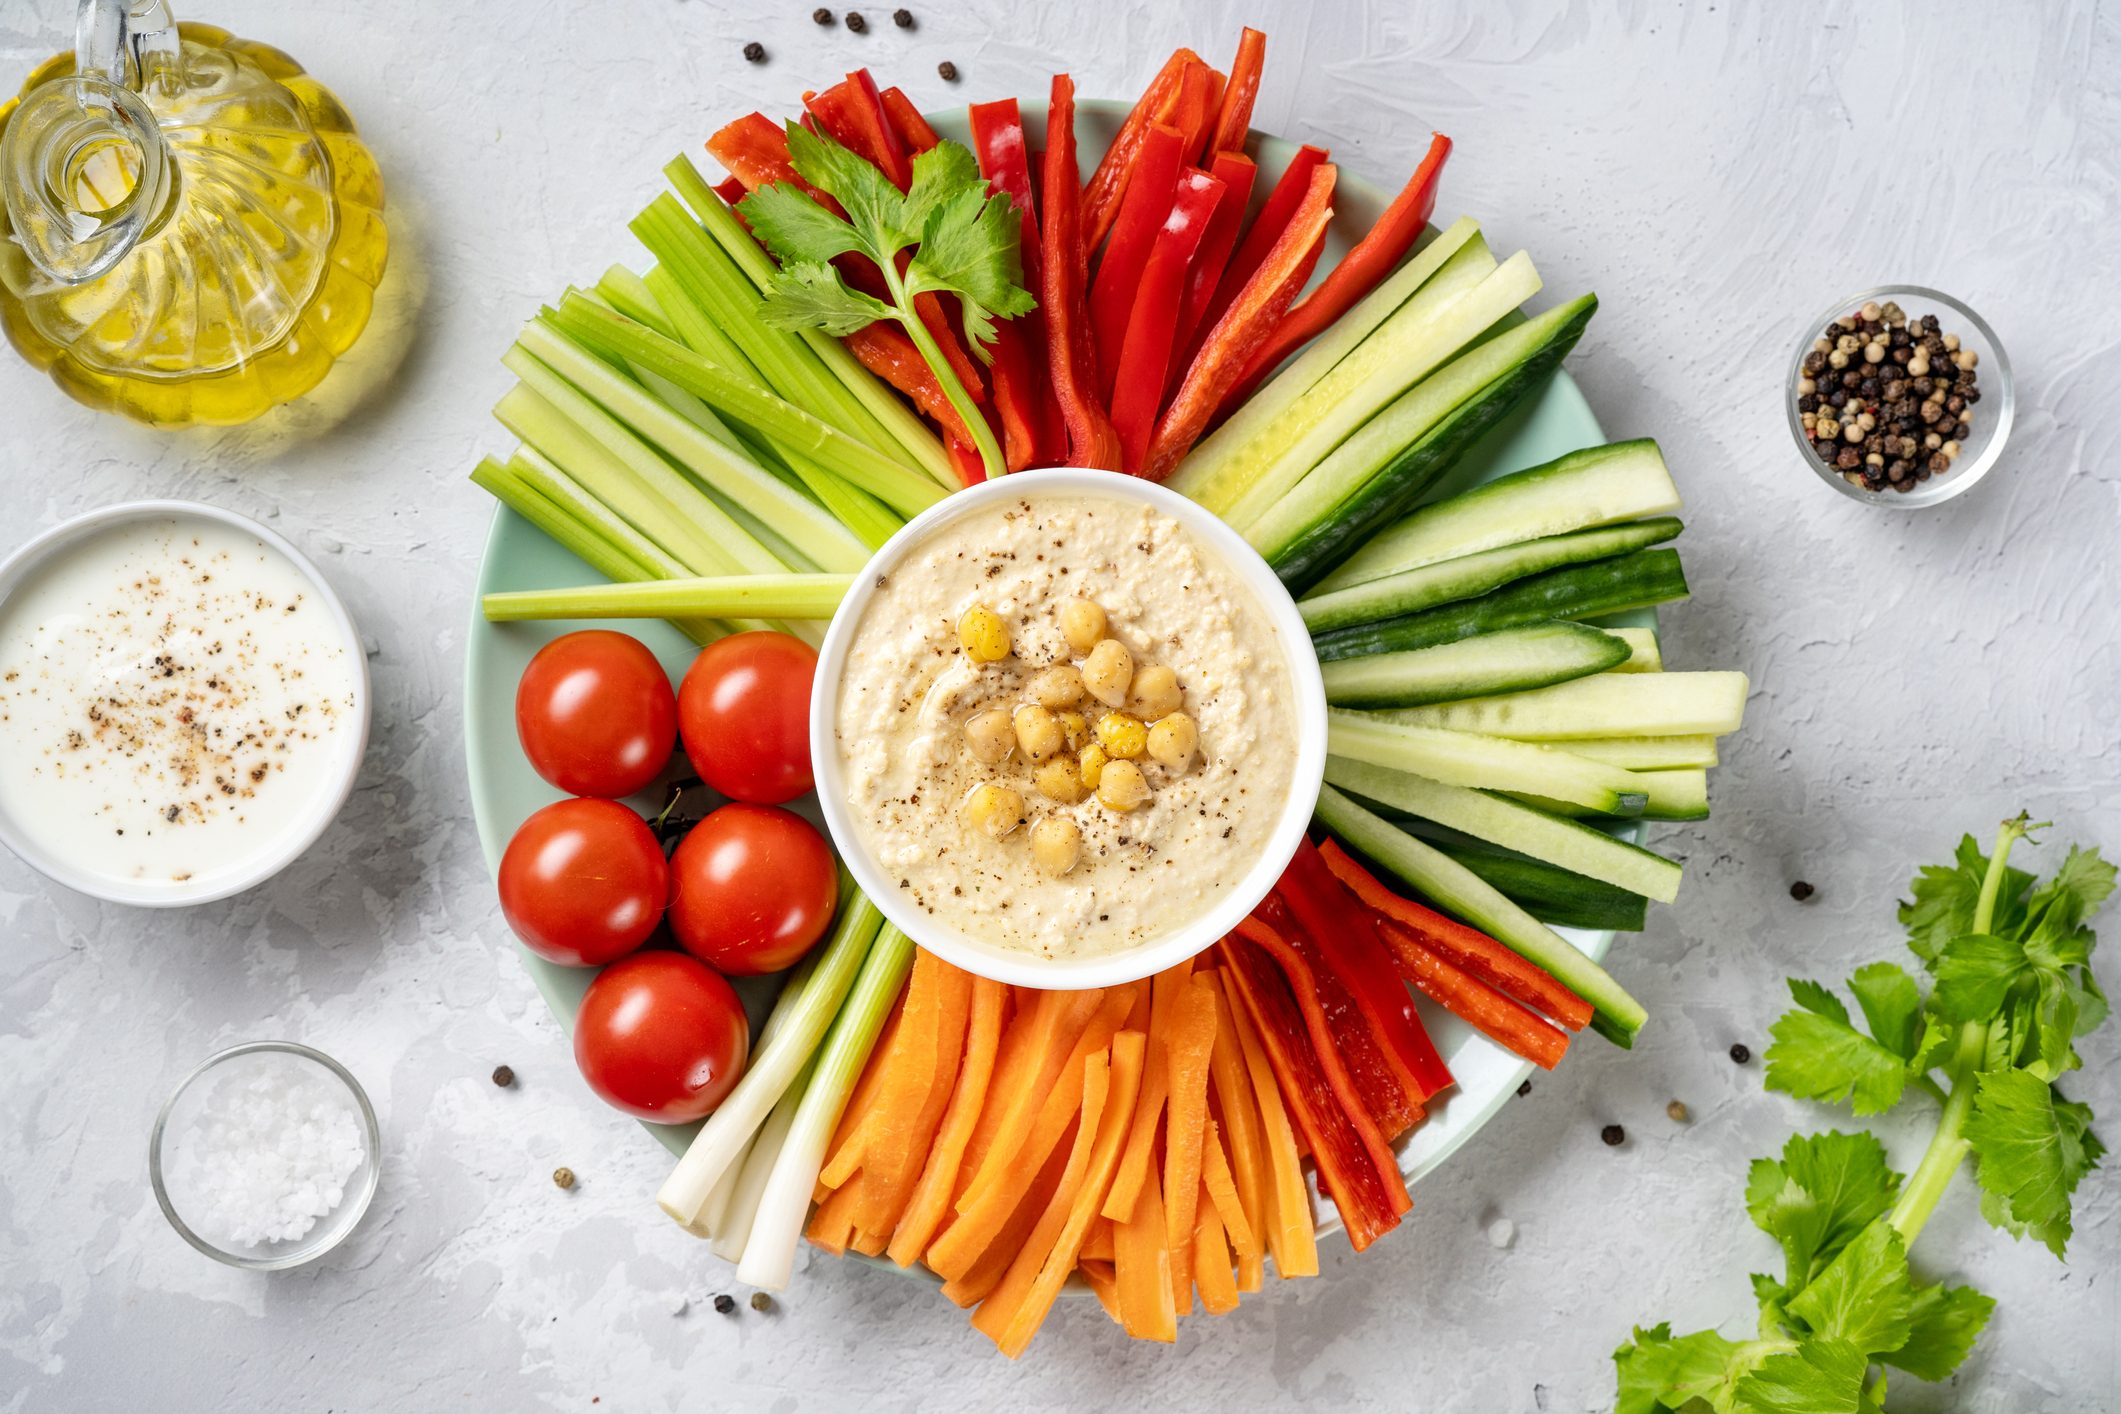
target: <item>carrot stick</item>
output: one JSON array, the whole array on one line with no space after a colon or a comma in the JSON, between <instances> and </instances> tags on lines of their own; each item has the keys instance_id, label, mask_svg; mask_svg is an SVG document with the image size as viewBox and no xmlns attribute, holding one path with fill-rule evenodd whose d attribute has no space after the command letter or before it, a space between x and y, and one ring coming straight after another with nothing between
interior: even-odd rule
<instances>
[{"instance_id":1,"label":"carrot stick","mask_svg":"<svg viewBox=\"0 0 2121 1414\"><path fill-rule=\"evenodd\" d=\"M1191 1246L1192 1270L1191 1281L1198 1285L1202 1307L1209 1315L1223 1315L1238 1308L1238 1293L1232 1274L1230 1250L1218 1210L1203 1189L1197 1192L1196 1205L1198 1216Z\"/></svg>"},{"instance_id":2,"label":"carrot stick","mask_svg":"<svg viewBox=\"0 0 2121 1414\"><path fill-rule=\"evenodd\" d=\"M1114 1245L1114 1225L1111 1219L1105 1217L1100 1213L1092 1223L1087 1233L1081 1255L1086 1260L1095 1259L1109 1262L1113 1259ZM1131 1122L1131 1110L1129 1116Z\"/></svg>"},{"instance_id":3,"label":"carrot stick","mask_svg":"<svg viewBox=\"0 0 2121 1414\"><path fill-rule=\"evenodd\" d=\"M927 1264L948 1279L967 1273L1007 1223L1032 1175L1041 1169L1081 1110L1084 1091L1074 1080L1095 1057L1104 1053L1132 1005L1131 988L1119 987L1105 992L1097 1011L1060 1068L1057 1079L1026 1134L1004 1162L1001 1140L989 1154L990 1164L957 1201L958 1217L928 1250Z\"/></svg>"},{"instance_id":4,"label":"carrot stick","mask_svg":"<svg viewBox=\"0 0 2121 1414\"><path fill-rule=\"evenodd\" d=\"M1086 1255L1080 1263L1079 1270L1107 1315L1116 1324L1122 1324L1116 1277L1110 1258L1098 1259Z\"/></svg>"},{"instance_id":5,"label":"carrot stick","mask_svg":"<svg viewBox=\"0 0 2121 1414\"><path fill-rule=\"evenodd\" d=\"M1507 996L1549 1016L1571 1031L1579 1030L1590 1021L1594 1008L1536 965L1491 937L1390 891L1335 841L1327 840L1319 849L1329 869L1367 906L1421 938L1430 947Z\"/></svg>"},{"instance_id":6,"label":"carrot stick","mask_svg":"<svg viewBox=\"0 0 2121 1414\"><path fill-rule=\"evenodd\" d=\"M939 1130L886 1252L901 1267L910 1266L925 1250L945 1216L969 1138L981 1113L994 1068L1008 992L1004 985L981 977L974 980L963 1062Z\"/></svg>"},{"instance_id":7,"label":"carrot stick","mask_svg":"<svg viewBox=\"0 0 2121 1414\"><path fill-rule=\"evenodd\" d=\"M909 986L896 999L840 1120L828 1156L817 1181L822 1188L835 1189L846 1183L859 1168L868 1143L877 1094L884 1085L900 1027Z\"/></svg>"},{"instance_id":8,"label":"carrot stick","mask_svg":"<svg viewBox=\"0 0 2121 1414\"><path fill-rule=\"evenodd\" d=\"M1101 988L1078 992L1042 991L1019 1009L1005 1037L994 1082L990 1084L987 1102L967 1149L953 1208L990 1162L1007 1162L1058 1076L1077 1038L1104 998Z\"/></svg>"},{"instance_id":9,"label":"carrot stick","mask_svg":"<svg viewBox=\"0 0 2121 1414\"><path fill-rule=\"evenodd\" d=\"M989 1247L972 1270L960 1278L945 1283L942 1289L946 1297L962 1308L970 1308L986 1298L1002 1280L1013 1257L1032 1232L1061 1181L1072 1147L1072 1133L1069 1144L1055 1151L1011 1217L1001 1236Z\"/></svg>"},{"instance_id":10,"label":"carrot stick","mask_svg":"<svg viewBox=\"0 0 2121 1414\"><path fill-rule=\"evenodd\" d=\"M1152 982L1147 1069L1121 1166L1102 1208L1103 1216L1120 1223L1130 1219L1152 1160L1152 1147L1169 1092L1169 1072L1167 1044L1172 1000L1183 992L1194 963L1189 959L1155 976Z\"/></svg>"},{"instance_id":11,"label":"carrot stick","mask_svg":"<svg viewBox=\"0 0 2121 1414\"><path fill-rule=\"evenodd\" d=\"M813 1214L804 1234L810 1242L836 1256L842 1256L850 1244L854 1229L852 1211L862 1195L861 1175L857 1173L852 1181L828 1194Z\"/></svg>"},{"instance_id":12,"label":"carrot stick","mask_svg":"<svg viewBox=\"0 0 2121 1414\"><path fill-rule=\"evenodd\" d=\"M1209 1060L1215 1034L1214 994L1211 982L1204 976L1191 977L1184 995L1174 1001L1167 1062L1170 1085L1163 1182L1167 1198L1166 1227L1173 1260L1174 1300L1180 1315L1191 1311L1193 1268L1190 1255L1201 1176L1203 1137L1206 1125Z\"/></svg>"},{"instance_id":13,"label":"carrot stick","mask_svg":"<svg viewBox=\"0 0 2121 1414\"><path fill-rule=\"evenodd\" d=\"M1296 1135L1288 1118L1270 1062L1245 1006L1224 1004L1243 1054L1251 1094L1260 1111L1260 1143L1268 1162L1264 1208L1270 1220L1266 1225L1266 1240L1281 1279L1318 1275L1316 1227L1301 1167Z\"/></svg>"},{"instance_id":14,"label":"carrot stick","mask_svg":"<svg viewBox=\"0 0 2121 1414\"><path fill-rule=\"evenodd\" d=\"M1131 1218L1118 1226L1115 1235L1115 1269L1123 1326L1133 1338L1176 1342L1176 1313L1173 1297L1172 1256L1167 1237L1163 1197L1156 1167L1149 1164Z\"/></svg>"},{"instance_id":15,"label":"carrot stick","mask_svg":"<svg viewBox=\"0 0 2121 1414\"><path fill-rule=\"evenodd\" d=\"M1258 1290L1263 1278L1262 1246L1271 1226L1271 1178L1259 1114L1246 1073L1243 1051L1230 1014L1230 1007L1219 972L1209 973L1216 986L1217 1036L1211 1055L1212 1095L1221 1133L1227 1140L1235 1186L1248 1226L1255 1239L1250 1256L1242 1245L1238 1251L1238 1283L1241 1291ZM1236 1230L1225 1216L1225 1226Z\"/></svg>"},{"instance_id":16,"label":"carrot stick","mask_svg":"<svg viewBox=\"0 0 2121 1414\"><path fill-rule=\"evenodd\" d=\"M1091 1226L1102 1221L1096 1211L1116 1169L1143 1071L1147 1037L1141 1031L1121 1031L1112 1041L1110 1097L1101 1118L1087 1178L1074 1195L1061 1230L997 1342L1012 1359L1020 1356L1049 1312L1070 1270L1076 1269L1085 1237ZM1014 1267L1004 1285L1017 1277ZM1086 1123L1089 1112L1087 1099L1084 1108Z\"/></svg>"},{"instance_id":17,"label":"carrot stick","mask_svg":"<svg viewBox=\"0 0 2121 1414\"><path fill-rule=\"evenodd\" d=\"M840 1128L854 1130L820 1175L820 1182L836 1187L847 1181L856 1166L868 1168L873 1158L890 1153L892 1144L901 1145L934 1081L941 1015L940 968L948 966L928 953L917 951L914 966L850 1100ZM852 1214L858 1228L873 1228L860 1211ZM879 1186L871 1183L864 1189L874 1197Z\"/></svg>"},{"instance_id":18,"label":"carrot stick","mask_svg":"<svg viewBox=\"0 0 2121 1414\"><path fill-rule=\"evenodd\" d=\"M1003 1277L970 1319L972 1326L1000 1344L1020 1311L1041 1268L1059 1240L1080 1190L1091 1173L1091 1163L1110 1090L1110 1052L1101 1050L1084 1061L1076 1102L1080 1117L1059 1184L1024 1243L1014 1251Z\"/></svg>"},{"instance_id":19,"label":"carrot stick","mask_svg":"<svg viewBox=\"0 0 2121 1414\"><path fill-rule=\"evenodd\" d=\"M1205 1189L1215 1206L1222 1229L1241 1262L1248 1249L1257 1261L1260 1254L1259 1238L1245 1213L1227 1157L1219 1128L1211 1118L1207 1123L1203 1144L1203 1180Z\"/></svg>"},{"instance_id":20,"label":"carrot stick","mask_svg":"<svg viewBox=\"0 0 2121 1414\"><path fill-rule=\"evenodd\" d=\"M888 1241L903 1214L955 1088L966 1039L974 980L971 974L937 959L931 984L936 996L933 1045L927 1049L929 1067L920 1105L887 1124L879 1123L863 1165L874 1181L869 1201L859 1206L856 1223L863 1235L883 1240L858 1244L858 1249L875 1256Z\"/></svg>"},{"instance_id":21,"label":"carrot stick","mask_svg":"<svg viewBox=\"0 0 2121 1414\"><path fill-rule=\"evenodd\" d=\"M1567 1049L1569 1035L1519 1003L1499 993L1441 953L1425 946L1420 938L1386 918L1380 929L1395 953L1401 974L1417 989L1507 1049L1551 1071Z\"/></svg>"}]
</instances>

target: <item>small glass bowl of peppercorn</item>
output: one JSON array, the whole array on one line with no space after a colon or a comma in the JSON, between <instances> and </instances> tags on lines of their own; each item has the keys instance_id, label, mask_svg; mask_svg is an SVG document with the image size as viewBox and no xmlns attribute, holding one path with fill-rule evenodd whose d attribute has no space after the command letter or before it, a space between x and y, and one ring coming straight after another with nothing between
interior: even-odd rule
<instances>
[{"instance_id":1,"label":"small glass bowl of peppercorn","mask_svg":"<svg viewBox=\"0 0 2121 1414\"><path fill-rule=\"evenodd\" d=\"M1803 458L1821 478L1844 494L1870 504L1912 509L1934 505L1970 489L2000 459L2013 421L2014 397L2009 363L1993 331L1972 309L1940 291L1914 285L1873 289L1841 300L1808 326L1792 360L1787 397L1789 424Z\"/></svg>"}]
</instances>

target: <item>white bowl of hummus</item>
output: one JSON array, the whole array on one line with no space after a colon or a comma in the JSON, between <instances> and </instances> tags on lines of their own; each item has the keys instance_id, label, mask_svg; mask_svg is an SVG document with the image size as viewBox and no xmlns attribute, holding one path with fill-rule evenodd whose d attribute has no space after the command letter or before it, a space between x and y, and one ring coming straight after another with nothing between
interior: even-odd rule
<instances>
[{"instance_id":1,"label":"white bowl of hummus","mask_svg":"<svg viewBox=\"0 0 2121 1414\"><path fill-rule=\"evenodd\" d=\"M871 560L828 627L810 703L813 767L823 815L852 876L888 918L922 946L964 969L1015 985L1061 990L1113 985L1162 971L1225 936L1271 889L1307 828L1323 775L1327 712L1319 667L1295 604L1266 563L1213 513L1156 484L1092 469L1021 472L957 493L903 527Z\"/></svg>"}]
</instances>

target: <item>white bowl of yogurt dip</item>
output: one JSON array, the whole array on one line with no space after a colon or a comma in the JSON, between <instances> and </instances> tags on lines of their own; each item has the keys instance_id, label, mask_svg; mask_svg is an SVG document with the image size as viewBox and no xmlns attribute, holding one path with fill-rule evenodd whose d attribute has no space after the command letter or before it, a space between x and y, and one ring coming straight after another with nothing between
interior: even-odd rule
<instances>
[{"instance_id":1,"label":"white bowl of yogurt dip","mask_svg":"<svg viewBox=\"0 0 2121 1414\"><path fill-rule=\"evenodd\" d=\"M1272 888L1308 826L1326 759L1326 704L1318 666L1296 606L1266 563L1214 514L1156 484L1103 471L1056 469L1013 474L953 495L894 534L860 575L827 630L809 706L813 765L823 815L854 879L893 923L947 962L1010 984L1058 990L1107 986L1151 975L1205 949L1231 930Z\"/></svg>"},{"instance_id":2,"label":"white bowl of yogurt dip","mask_svg":"<svg viewBox=\"0 0 2121 1414\"><path fill-rule=\"evenodd\" d=\"M284 539L249 519L211 506L181 501L142 501L103 508L46 531L0 562L0 843L56 882L107 901L144 906L184 906L227 897L259 884L300 855L322 834L352 791L366 743L370 706L365 654L347 610L312 564Z\"/></svg>"}]
</instances>

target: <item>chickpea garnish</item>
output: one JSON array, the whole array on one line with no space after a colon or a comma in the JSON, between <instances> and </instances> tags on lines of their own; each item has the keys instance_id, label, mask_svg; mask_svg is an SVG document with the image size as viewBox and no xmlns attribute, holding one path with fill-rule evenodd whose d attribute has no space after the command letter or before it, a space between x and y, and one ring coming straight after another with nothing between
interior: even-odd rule
<instances>
[{"instance_id":1,"label":"chickpea garnish","mask_svg":"<svg viewBox=\"0 0 2121 1414\"><path fill-rule=\"evenodd\" d=\"M1026 814L1024 800L1019 792L1007 786L989 783L978 787L971 793L966 806L967 817L972 826L993 839L1000 840L1024 823Z\"/></svg>"},{"instance_id":2,"label":"chickpea garnish","mask_svg":"<svg viewBox=\"0 0 2121 1414\"><path fill-rule=\"evenodd\" d=\"M1090 728L1083 714L1079 711L1067 710L1054 714L1062 727L1067 749L1072 752L1079 752L1091 739Z\"/></svg>"},{"instance_id":3,"label":"chickpea garnish","mask_svg":"<svg viewBox=\"0 0 2121 1414\"><path fill-rule=\"evenodd\" d=\"M1034 763L1041 762L1061 751L1065 744L1064 731L1058 719L1043 706L1029 704L1016 709L1013 720L1016 742L1027 758Z\"/></svg>"},{"instance_id":4,"label":"chickpea garnish","mask_svg":"<svg viewBox=\"0 0 2121 1414\"><path fill-rule=\"evenodd\" d=\"M1104 752L1110 758L1129 759L1139 757L1147 746L1148 732L1141 720L1127 714L1115 712L1106 714L1097 722L1097 738Z\"/></svg>"},{"instance_id":5,"label":"chickpea garnish","mask_svg":"<svg viewBox=\"0 0 2121 1414\"><path fill-rule=\"evenodd\" d=\"M1057 876L1069 872L1079 859L1082 840L1080 828L1072 821L1059 816L1049 816L1040 819L1031 829L1031 843L1034 860L1044 872Z\"/></svg>"},{"instance_id":6,"label":"chickpea garnish","mask_svg":"<svg viewBox=\"0 0 2121 1414\"><path fill-rule=\"evenodd\" d=\"M1048 667L1037 674L1029 683L1029 693L1033 701L1046 708L1056 711L1075 707L1082 702L1085 692L1082 676L1074 666L1064 663Z\"/></svg>"},{"instance_id":7,"label":"chickpea garnish","mask_svg":"<svg viewBox=\"0 0 2121 1414\"><path fill-rule=\"evenodd\" d=\"M1081 654L1087 654L1106 636L1107 616L1101 606L1088 599L1077 598L1070 600L1062 607L1059 620L1063 635L1073 650Z\"/></svg>"},{"instance_id":8,"label":"chickpea garnish","mask_svg":"<svg viewBox=\"0 0 2121 1414\"><path fill-rule=\"evenodd\" d=\"M967 723L965 729L967 748L976 760L989 765L999 764L1007 758L1015 747L1015 735L1009 712L1000 707L976 713Z\"/></svg>"},{"instance_id":9,"label":"chickpea garnish","mask_svg":"<svg viewBox=\"0 0 2121 1414\"><path fill-rule=\"evenodd\" d=\"M1041 794L1057 803L1070 805L1080 803L1090 792L1090 787L1084 783L1077 761L1065 756L1058 756L1040 764L1035 773L1035 783Z\"/></svg>"},{"instance_id":10,"label":"chickpea garnish","mask_svg":"<svg viewBox=\"0 0 2121 1414\"><path fill-rule=\"evenodd\" d=\"M1134 662L1131 652L1116 639L1107 638L1097 643L1091 650L1081 666L1081 677L1086 688L1092 696L1109 707L1117 708L1124 705L1134 677Z\"/></svg>"},{"instance_id":11,"label":"chickpea garnish","mask_svg":"<svg viewBox=\"0 0 2121 1414\"><path fill-rule=\"evenodd\" d=\"M1077 758L1078 773L1085 790L1095 790L1100 781L1102 771L1110 759L1101 747L1094 742L1081 748Z\"/></svg>"},{"instance_id":12,"label":"chickpea garnish","mask_svg":"<svg viewBox=\"0 0 2121 1414\"><path fill-rule=\"evenodd\" d=\"M1131 811L1147 801L1150 793L1146 779L1139 766L1129 760L1115 760L1104 764L1096 790L1100 803L1112 810L1123 813Z\"/></svg>"},{"instance_id":13,"label":"chickpea garnish","mask_svg":"<svg viewBox=\"0 0 2121 1414\"><path fill-rule=\"evenodd\" d=\"M963 613L956 624L959 641L969 657L976 661L985 663L998 662L1007 657L1012 649L1009 631L999 614L985 604L975 604Z\"/></svg>"},{"instance_id":14,"label":"chickpea garnish","mask_svg":"<svg viewBox=\"0 0 2121 1414\"><path fill-rule=\"evenodd\" d=\"M1198 728L1192 718L1183 712L1172 712L1148 730L1146 748L1151 758L1176 772L1183 772L1191 768L1198 745Z\"/></svg>"},{"instance_id":15,"label":"chickpea garnish","mask_svg":"<svg viewBox=\"0 0 2121 1414\"><path fill-rule=\"evenodd\" d=\"M1170 667L1162 665L1148 665L1137 670L1132 680L1126 709L1133 715L1145 721L1156 721L1177 711L1183 703L1183 692L1175 673Z\"/></svg>"}]
</instances>

